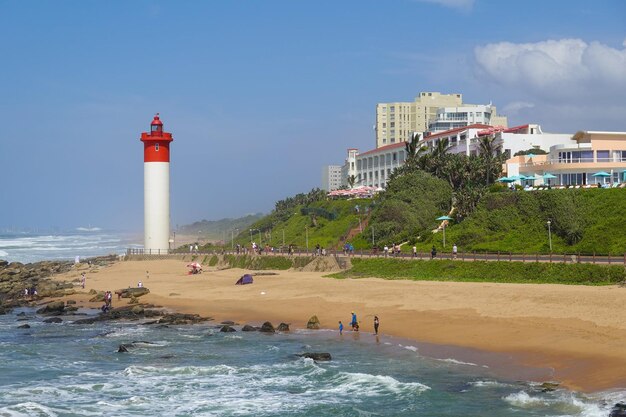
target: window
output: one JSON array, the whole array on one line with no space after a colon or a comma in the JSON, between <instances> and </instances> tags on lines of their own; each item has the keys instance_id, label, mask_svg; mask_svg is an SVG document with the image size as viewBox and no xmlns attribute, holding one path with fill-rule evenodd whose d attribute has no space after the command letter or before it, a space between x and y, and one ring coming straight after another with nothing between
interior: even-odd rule
<instances>
[{"instance_id":1,"label":"window","mask_svg":"<svg viewBox=\"0 0 626 417\"><path fill-rule=\"evenodd\" d=\"M156 143L155 146L155 151L157 151L158 153L159 149L159 143Z\"/></svg>"},{"instance_id":2,"label":"window","mask_svg":"<svg viewBox=\"0 0 626 417\"><path fill-rule=\"evenodd\" d=\"M391 122L390 125L391 128L395 127L395 122Z\"/></svg>"},{"instance_id":3,"label":"window","mask_svg":"<svg viewBox=\"0 0 626 417\"><path fill-rule=\"evenodd\" d=\"M610 162L610 151L606 150L599 150L596 152L596 156L597 162Z\"/></svg>"},{"instance_id":4,"label":"window","mask_svg":"<svg viewBox=\"0 0 626 417\"><path fill-rule=\"evenodd\" d=\"M397 153L394 152L392 155L393 161L394 163L397 162Z\"/></svg>"},{"instance_id":5,"label":"window","mask_svg":"<svg viewBox=\"0 0 626 417\"><path fill-rule=\"evenodd\" d=\"M383 128L386 128L386 122L383 122L382 125Z\"/></svg>"},{"instance_id":6,"label":"window","mask_svg":"<svg viewBox=\"0 0 626 417\"><path fill-rule=\"evenodd\" d=\"M622 162L626 162L626 150L621 151L618 151L618 156L620 152L621 152L621 156L620 161Z\"/></svg>"},{"instance_id":7,"label":"window","mask_svg":"<svg viewBox=\"0 0 626 417\"><path fill-rule=\"evenodd\" d=\"M395 112L395 106L391 106L390 108L390 112L393 113Z\"/></svg>"}]
</instances>

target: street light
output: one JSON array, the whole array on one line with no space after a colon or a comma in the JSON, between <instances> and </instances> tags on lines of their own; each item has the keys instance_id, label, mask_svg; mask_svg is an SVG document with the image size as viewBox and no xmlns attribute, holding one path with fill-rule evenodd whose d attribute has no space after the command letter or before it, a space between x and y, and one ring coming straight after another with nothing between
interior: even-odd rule
<instances>
[{"instance_id":1,"label":"street light","mask_svg":"<svg viewBox=\"0 0 626 417\"><path fill-rule=\"evenodd\" d=\"M308 237L308 228L309 227L305 226L305 234L306 244L307 252L309 248Z\"/></svg>"},{"instance_id":2,"label":"street light","mask_svg":"<svg viewBox=\"0 0 626 417\"><path fill-rule=\"evenodd\" d=\"M551 220L548 220L547 223L548 228L549 244L549 248L551 252L552 250L551 233Z\"/></svg>"},{"instance_id":3,"label":"street light","mask_svg":"<svg viewBox=\"0 0 626 417\"><path fill-rule=\"evenodd\" d=\"M447 225L450 220L454 220L451 217L447 216L441 216L435 219L438 221L443 221L443 228L442 226L443 232L443 245L445 248L445 230Z\"/></svg>"}]
</instances>

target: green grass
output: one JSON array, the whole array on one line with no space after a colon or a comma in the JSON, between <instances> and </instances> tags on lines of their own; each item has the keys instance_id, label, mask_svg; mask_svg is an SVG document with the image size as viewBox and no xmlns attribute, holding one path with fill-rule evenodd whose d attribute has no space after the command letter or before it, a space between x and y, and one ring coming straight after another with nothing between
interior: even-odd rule
<instances>
[{"instance_id":1,"label":"green grass","mask_svg":"<svg viewBox=\"0 0 626 417\"><path fill-rule=\"evenodd\" d=\"M209 266L213 266L217 265L217 264L219 260L217 256L218 255L213 255L210 259L208 263Z\"/></svg>"},{"instance_id":2,"label":"green grass","mask_svg":"<svg viewBox=\"0 0 626 417\"><path fill-rule=\"evenodd\" d=\"M272 256L259 256L237 255L224 255L225 260L231 268L235 268L259 270L285 270L302 265L305 265L310 262L312 258L308 257L294 257Z\"/></svg>"},{"instance_id":3,"label":"green grass","mask_svg":"<svg viewBox=\"0 0 626 417\"><path fill-rule=\"evenodd\" d=\"M440 281L483 282L508 283L543 283L577 285L610 285L624 281L626 277L624 266L606 266L586 264L537 263L507 262L471 262L440 260L430 260L426 261L414 260L386 259L362 259L356 258L351 261L353 266L350 270L330 275L335 278L354 278L375 277L393 280L394 279Z\"/></svg>"}]
</instances>

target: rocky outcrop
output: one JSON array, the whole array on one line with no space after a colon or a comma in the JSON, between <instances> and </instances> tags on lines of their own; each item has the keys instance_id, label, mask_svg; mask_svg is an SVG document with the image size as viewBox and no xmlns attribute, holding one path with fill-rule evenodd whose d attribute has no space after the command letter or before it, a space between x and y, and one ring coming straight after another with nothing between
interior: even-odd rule
<instances>
[{"instance_id":1,"label":"rocky outcrop","mask_svg":"<svg viewBox=\"0 0 626 417\"><path fill-rule=\"evenodd\" d=\"M277 328L276 330L280 332L288 332L290 331L289 324L285 323L280 323Z\"/></svg>"},{"instance_id":2,"label":"rocky outcrop","mask_svg":"<svg viewBox=\"0 0 626 417\"><path fill-rule=\"evenodd\" d=\"M236 332L236 329L235 329L229 325L225 325L220 328L220 332Z\"/></svg>"},{"instance_id":3,"label":"rocky outcrop","mask_svg":"<svg viewBox=\"0 0 626 417\"><path fill-rule=\"evenodd\" d=\"M145 287L138 287L136 288L129 288L116 290L115 292L119 297L124 298L130 298L134 297L137 298L147 294L150 293L149 289Z\"/></svg>"},{"instance_id":4,"label":"rocky outcrop","mask_svg":"<svg viewBox=\"0 0 626 417\"><path fill-rule=\"evenodd\" d=\"M37 314L50 315L59 315L63 314L65 309L65 305L64 301L55 301L50 303L49 303L41 309L37 310Z\"/></svg>"},{"instance_id":5,"label":"rocky outcrop","mask_svg":"<svg viewBox=\"0 0 626 417\"><path fill-rule=\"evenodd\" d=\"M271 322L268 321L264 323L263 324L259 330L260 332L269 333L275 333L275 329Z\"/></svg>"},{"instance_id":6,"label":"rocky outcrop","mask_svg":"<svg viewBox=\"0 0 626 417\"><path fill-rule=\"evenodd\" d=\"M320 327L320 322L317 316L315 315L308 320L307 325L307 329L319 329Z\"/></svg>"},{"instance_id":7,"label":"rocky outcrop","mask_svg":"<svg viewBox=\"0 0 626 417\"><path fill-rule=\"evenodd\" d=\"M315 361L328 361L332 360L331 354L326 352L306 352L298 355L296 356L313 359Z\"/></svg>"},{"instance_id":8,"label":"rocky outcrop","mask_svg":"<svg viewBox=\"0 0 626 417\"><path fill-rule=\"evenodd\" d=\"M626 417L626 403L621 402L616 404L615 405L612 409L609 415L609 417Z\"/></svg>"},{"instance_id":9,"label":"rocky outcrop","mask_svg":"<svg viewBox=\"0 0 626 417\"><path fill-rule=\"evenodd\" d=\"M247 324L243 326L241 330L245 332L257 331L258 329L258 328Z\"/></svg>"},{"instance_id":10,"label":"rocky outcrop","mask_svg":"<svg viewBox=\"0 0 626 417\"><path fill-rule=\"evenodd\" d=\"M60 323L64 321L61 318L57 317L53 317L43 320L44 323Z\"/></svg>"},{"instance_id":11,"label":"rocky outcrop","mask_svg":"<svg viewBox=\"0 0 626 417\"><path fill-rule=\"evenodd\" d=\"M26 324L18 326L19 329L28 329L32 327L29 324Z\"/></svg>"}]
</instances>

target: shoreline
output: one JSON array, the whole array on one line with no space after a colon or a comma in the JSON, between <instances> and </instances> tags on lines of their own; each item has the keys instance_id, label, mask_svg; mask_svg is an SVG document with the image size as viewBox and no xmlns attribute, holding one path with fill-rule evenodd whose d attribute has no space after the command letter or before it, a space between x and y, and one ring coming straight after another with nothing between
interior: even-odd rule
<instances>
[{"instance_id":1,"label":"shoreline","mask_svg":"<svg viewBox=\"0 0 626 417\"><path fill-rule=\"evenodd\" d=\"M86 290L114 290L136 285L139 280L152 292L140 298L140 303L150 303L182 313L191 313L213 318L217 322L231 320L240 323L287 322L295 329L305 329L309 316L318 315L323 329L336 330L337 321L342 320L347 329L351 310L357 313L361 327L360 337L374 337L372 321L374 313L381 318L381 334L412 342L427 356L436 358L438 352L455 352L452 359L473 363L472 357L493 358L488 369L511 379L519 379L520 373L529 372L531 381L557 380L566 388L587 393L626 388L626 313L620 308L626 301L626 291L616 287L586 287L543 284L510 284L392 281L375 278L343 279L323 278L323 272L276 271L277 275L257 276L253 285L234 286L236 279L247 271L238 269L208 270L199 275L187 275L186 262L174 260L117 262L87 276ZM53 277L58 280L75 280L83 270L76 270ZM86 307L91 296L70 296ZM115 298L112 306L120 306Z\"/></svg>"}]
</instances>

